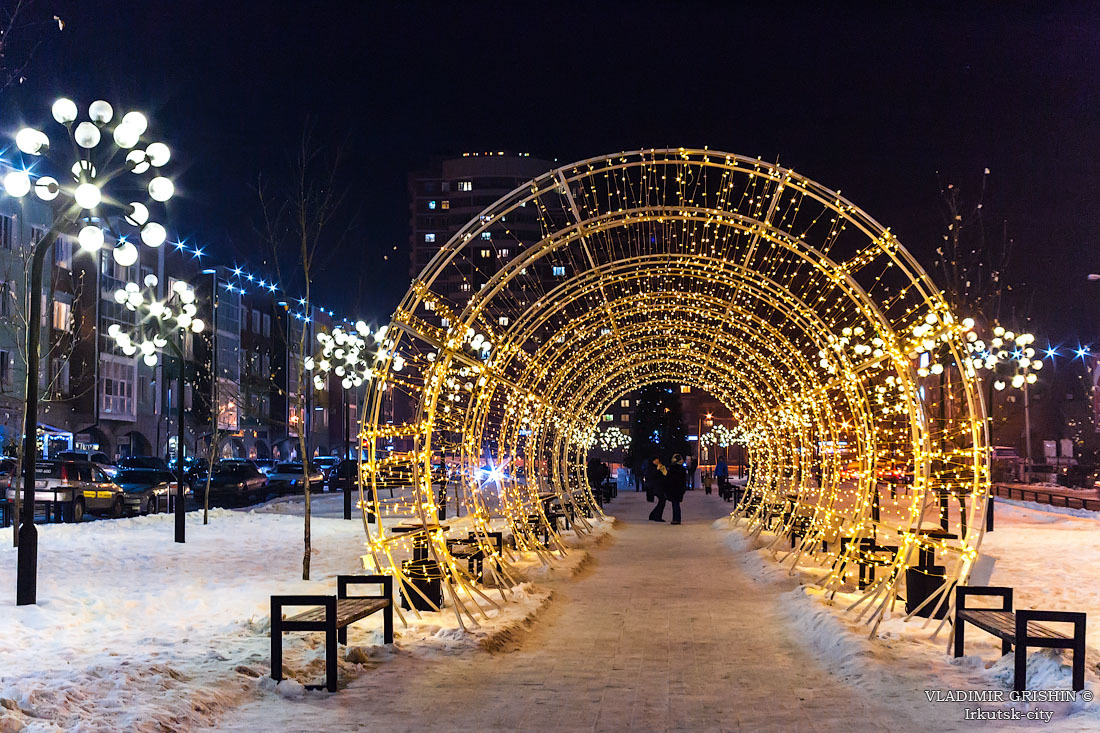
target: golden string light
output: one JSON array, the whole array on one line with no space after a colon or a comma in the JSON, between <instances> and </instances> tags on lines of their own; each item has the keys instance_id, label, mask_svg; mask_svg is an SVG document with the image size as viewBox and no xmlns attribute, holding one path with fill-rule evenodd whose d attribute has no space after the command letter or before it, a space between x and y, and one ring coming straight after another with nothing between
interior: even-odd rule
<instances>
[{"instance_id":1,"label":"golden string light","mask_svg":"<svg viewBox=\"0 0 1100 733\"><path fill-rule=\"evenodd\" d=\"M548 560L563 550L558 523L546 507L571 505L598 516L585 476L587 453L596 442L603 406L649 383L678 383L711 393L736 416L730 434L711 437L744 443L751 462L749 498L740 511L754 530L777 516L775 545L795 534L793 558L825 569L823 586L835 594L862 564L878 564L879 576L862 595L881 614L893 600L898 584L924 548L938 551L949 580L935 602L968 573L981 541L989 484L987 438L971 321L957 318L921 267L890 232L839 194L776 164L708 150L641 150L590 159L547 172L496 202L462 228L425 267L393 315L368 386L362 425L365 489L361 497L370 565L403 578L400 557L410 539L388 533L382 518L399 515L431 526L439 500L433 486L445 466L464 510L472 514L478 543L507 576L512 549L499 553L487 533L503 524L517 545ZM461 622L476 621L486 597L447 551L441 531L433 531L430 549ZM383 503L380 496L393 487L412 487L412 499ZM385 405L407 405L407 415L390 423ZM880 547L899 548L884 560ZM578 513L577 532L589 526Z\"/></svg>"}]
</instances>

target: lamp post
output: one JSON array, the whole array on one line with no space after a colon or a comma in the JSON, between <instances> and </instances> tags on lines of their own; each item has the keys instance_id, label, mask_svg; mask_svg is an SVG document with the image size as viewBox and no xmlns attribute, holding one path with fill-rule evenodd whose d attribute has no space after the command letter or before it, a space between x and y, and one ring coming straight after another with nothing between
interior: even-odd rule
<instances>
[{"instance_id":1,"label":"lamp post","mask_svg":"<svg viewBox=\"0 0 1100 733\"><path fill-rule=\"evenodd\" d=\"M37 531L34 520L40 350L40 328L42 313L43 270L46 257L58 236L76 234L81 250L97 252L106 245L105 229L115 241L113 255L116 263L127 268L138 261L138 250L115 225L119 217L140 234L140 240L150 247L159 247L166 238L166 228L151 219L147 201L165 202L175 193L171 180L160 175L160 168L170 160L169 147L156 141L139 150L138 146L147 128L147 119L139 111L128 112L113 124L114 110L110 104L99 99L88 106L88 120L77 122L79 111L75 102L62 97L53 103L51 111L55 121L64 127L73 155L62 163L50 156L50 136L36 128L22 128L15 136L15 145L24 158L22 166L4 175L3 188L8 195L19 199L33 191L40 200L53 203L54 217L50 230L33 248L27 281L28 311L26 342L27 379L24 400L23 494L17 566L17 606L37 603ZM73 182L63 186L57 176ZM132 179L121 175L128 172L140 178ZM118 153L128 151L119 162ZM108 185L110 196L103 196ZM147 183L140 177L149 174Z\"/></svg>"},{"instance_id":2,"label":"lamp post","mask_svg":"<svg viewBox=\"0 0 1100 733\"><path fill-rule=\"evenodd\" d=\"M197 311L195 290L185 281L175 281L164 299L159 299L156 292L159 280L151 273L143 281L146 291L132 282L114 292L114 299L128 310L137 313L139 317L133 333L125 331L117 323L108 327L108 334L122 352L128 356L141 355L146 366L153 367L159 362L158 351L170 346L179 363L177 400L177 487L175 513L175 542L185 543L185 503L184 494L185 472L183 458L184 430L185 336L188 332L198 334L205 330L205 323L194 315ZM178 344L172 337L178 334Z\"/></svg>"},{"instance_id":3,"label":"lamp post","mask_svg":"<svg viewBox=\"0 0 1100 733\"><path fill-rule=\"evenodd\" d=\"M347 392L360 386L371 379L373 374L367 349L367 339L370 334L368 325L363 321L358 321L354 332L348 331L337 325L330 333L320 331L315 335L321 350L304 358L304 368L313 374L313 386L320 391L325 390L330 372L341 379L345 411L345 437L348 433ZM344 518L351 520L351 482L344 484ZM399 355L394 357L393 369L399 371L404 367L403 360ZM376 333L375 341L382 341Z\"/></svg>"}]
</instances>

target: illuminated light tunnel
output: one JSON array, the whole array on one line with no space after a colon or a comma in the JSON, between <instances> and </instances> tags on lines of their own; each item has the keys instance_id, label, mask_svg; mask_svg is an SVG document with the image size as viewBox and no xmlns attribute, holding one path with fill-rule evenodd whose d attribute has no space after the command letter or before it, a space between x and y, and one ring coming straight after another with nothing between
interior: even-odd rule
<instances>
[{"instance_id":1,"label":"illuminated light tunnel","mask_svg":"<svg viewBox=\"0 0 1100 733\"><path fill-rule=\"evenodd\" d=\"M768 526L771 546L817 569L827 592L856 587L859 568L878 567L859 598L878 616L893 603L907 572L947 575L926 606L948 606L953 583L965 580L977 556L989 493L988 446L981 392L967 349L972 322L953 313L927 274L889 231L837 193L776 164L711 150L652 149L588 159L550 171L500 199L461 229L416 278L382 336L362 419L364 487L360 499L367 536L366 564L405 579L400 557L412 539L383 528L383 515L403 514L429 525L436 515L439 465L450 466L464 510L475 516L475 540L506 578L513 549L499 553L489 531L492 517L504 518L519 550L535 551L548 560L564 550L556 522L547 522L541 494L599 515L585 479L586 459L606 408L627 393L652 383L684 384L710 393L730 409L752 465L746 493L735 512L753 532ZM432 559L448 570L442 580L460 623L475 621L491 598L449 553L440 531L424 530ZM414 486L412 501L381 504L387 488ZM934 549L943 571L918 560ZM394 405L411 405L405 418L394 419ZM575 530L589 526L580 515Z\"/></svg>"}]
</instances>

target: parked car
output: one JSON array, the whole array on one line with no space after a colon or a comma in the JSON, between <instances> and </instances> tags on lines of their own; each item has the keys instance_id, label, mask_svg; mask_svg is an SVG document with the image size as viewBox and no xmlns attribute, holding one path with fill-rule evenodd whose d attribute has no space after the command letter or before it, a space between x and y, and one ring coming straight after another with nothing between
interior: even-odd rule
<instances>
[{"instance_id":1,"label":"parked car","mask_svg":"<svg viewBox=\"0 0 1100 733\"><path fill-rule=\"evenodd\" d=\"M263 496L267 490L268 479L251 460L223 460L215 463L210 476L210 499L211 505L218 503L247 503ZM201 501L206 491L206 472L196 475L192 482L193 492L196 499Z\"/></svg>"},{"instance_id":2,"label":"parked car","mask_svg":"<svg viewBox=\"0 0 1100 733\"><path fill-rule=\"evenodd\" d=\"M86 513L100 513L116 517L122 516L125 508L123 492L98 465L88 461L48 459L36 461L35 502L58 502L63 505L66 521L80 522ZM5 493L8 499L13 500L21 482L15 479Z\"/></svg>"},{"instance_id":3,"label":"parked car","mask_svg":"<svg viewBox=\"0 0 1100 733\"><path fill-rule=\"evenodd\" d=\"M113 476L117 470L117 467L107 455L106 453L95 451L72 450L59 452L53 457L58 460L77 461L87 461L95 464L105 472L109 476Z\"/></svg>"},{"instance_id":4,"label":"parked car","mask_svg":"<svg viewBox=\"0 0 1100 733\"><path fill-rule=\"evenodd\" d=\"M149 456L124 456L116 463L119 470L126 468L142 468L169 471L169 467L165 460L159 457Z\"/></svg>"},{"instance_id":5,"label":"parked car","mask_svg":"<svg viewBox=\"0 0 1100 733\"><path fill-rule=\"evenodd\" d=\"M10 458L0 459L0 490L10 489L12 476L15 470L15 460Z\"/></svg>"},{"instance_id":6,"label":"parked car","mask_svg":"<svg viewBox=\"0 0 1100 733\"><path fill-rule=\"evenodd\" d=\"M359 464L357 460L351 460L345 459L339 463L330 475L329 480L329 490L342 492L345 488L349 488L353 491L358 491L358 483L356 476Z\"/></svg>"},{"instance_id":7,"label":"parked car","mask_svg":"<svg viewBox=\"0 0 1100 733\"><path fill-rule=\"evenodd\" d=\"M278 463L267 477L269 482L269 489L282 493L300 492L304 491L303 468L303 463ZM308 475L309 487L311 491L317 491L323 488L324 478L322 472L311 466Z\"/></svg>"},{"instance_id":8,"label":"parked car","mask_svg":"<svg viewBox=\"0 0 1100 733\"><path fill-rule=\"evenodd\" d=\"M205 476L209 465L207 459L200 457L184 457L184 477L190 486L194 486L196 479L201 476ZM169 470L175 474L177 470L176 465L177 461L173 460L168 465Z\"/></svg>"},{"instance_id":9,"label":"parked car","mask_svg":"<svg viewBox=\"0 0 1100 733\"><path fill-rule=\"evenodd\" d=\"M131 467L122 466L113 480L122 489L125 508L132 514L154 514L160 511L167 511L169 506L169 494L176 491L177 484L175 475L165 467L161 468Z\"/></svg>"},{"instance_id":10,"label":"parked car","mask_svg":"<svg viewBox=\"0 0 1100 733\"><path fill-rule=\"evenodd\" d=\"M340 462L340 458L333 456L321 456L313 458L310 462L311 467L320 471L327 482L332 472Z\"/></svg>"}]
</instances>

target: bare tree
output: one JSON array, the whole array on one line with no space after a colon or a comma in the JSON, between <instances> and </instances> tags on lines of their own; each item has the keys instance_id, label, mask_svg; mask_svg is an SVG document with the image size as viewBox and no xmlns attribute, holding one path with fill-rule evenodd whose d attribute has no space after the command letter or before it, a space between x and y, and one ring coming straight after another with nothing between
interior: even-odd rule
<instances>
[{"instance_id":1,"label":"bare tree","mask_svg":"<svg viewBox=\"0 0 1100 733\"><path fill-rule=\"evenodd\" d=\"M942 212L946 229L943 235L943 243L936 251L935 269L950 305L964 314L978 316L991 323L1001 316L1002 297L1006 288L1004 278L1013 248L1013 240L1007 236L1007 222L1001 221L999 236L991 236L987 219L984 214L984 203L990 171L987 167L983 173L977 199L970 200L960 187L954 184L941 184L940 188Z\"/></svg>"},{"instance_id":2,"label":"bare tree","mask_svg":"<svg viewBox=\"0 0 1100 733\"><path fill-rule=\"evenodd\" d=\"M21 84L24 80L26 70L43 40L38 32L46 27L53 26L60 30L64 30L64 21L56 15L49 18L35 12L36 0L15 0L0 6L0 95L9 86Z\"/></svg>"},{"instance_id":3,"label":"bare tree","mask_svg":"<svg viewBox=\"0 0 1100 733\"><path fill-rule=\"evenodd\" d=\"M292 270L300 276L304 292L298 304L306 318L311 315L313 275L333 254L349 229L337 230L338 218L346 196L336 183L343 156L342 146L328 153L313 142L312 125L307 124L292 164L289 185L271 187L261 175L257 188L262 209L265 235L273 250L277 276L284 284ZM299 453L302 461L304 496L304 536L303 579L309 580L311 552L311 491L309 479L308 433L310 421L306 413L307 391L313 388L303 362L311 347L309 323L305 320L296 335L298 351L289 367L296 371L298 389L293 396L299 417L298 430ZM292 268L280 266L282 261L293 262Z\"/></svg>"}]
</instances>

